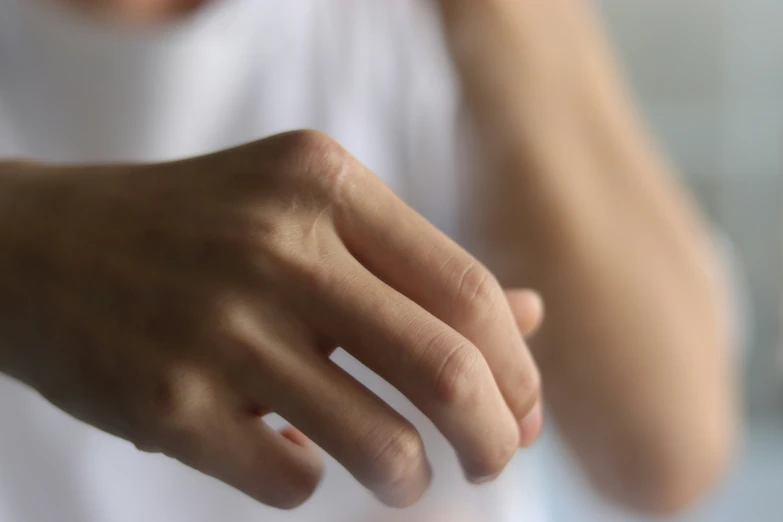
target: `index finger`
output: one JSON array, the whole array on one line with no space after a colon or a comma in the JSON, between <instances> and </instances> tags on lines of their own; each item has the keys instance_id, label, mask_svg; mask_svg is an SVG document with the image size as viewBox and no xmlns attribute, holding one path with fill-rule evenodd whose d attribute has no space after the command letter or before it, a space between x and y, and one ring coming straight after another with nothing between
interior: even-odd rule
<instances>
[{"instance_id":1,"label":"index finger","mask_svg":"<svg viewBox=\"0 0 783 522\"><path fill-rule=\"evenodd\" d=\"M531 355L522 338L502 289L492 274L472 256L403 202L379 179L364 168L364 174L355 176L344 187L340 204L335 210L335 221L340 237L355 257L376 276L453 328L474 344L484 356L509 408L519 422L523 421L538 401L540 377Z\"/></svg>"}]
</instances>

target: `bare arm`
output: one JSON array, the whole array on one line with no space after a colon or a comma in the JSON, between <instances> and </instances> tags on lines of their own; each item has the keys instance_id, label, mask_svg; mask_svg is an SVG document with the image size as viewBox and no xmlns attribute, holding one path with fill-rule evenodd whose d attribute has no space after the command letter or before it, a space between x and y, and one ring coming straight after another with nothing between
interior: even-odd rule
<instances>
[{"instance_id":1,"label":"bare arm","mask_svg":"<svg viewBox=\"0 0 783 522\"><path fill-rule=\"evenodd\" d=\"M670 512L688 505L721 474L730 453L735 422L735 389L731 370L721 276L703 223L655 151L633 111L599 27L586 2L570 0L533 1L529 0L441 0L447 35L460 74L468 108L475 121L485 160L475 188L474 245L505 285L524 285L539 289L547 305L547 322L534 344L552 414L595 485L607 495L631 507L645 511Z\"/></svg>"},{"instance_id":2,"label":"bare arm","mask_svg":"<svg viewBox=\"0 0 783 522\"><path fill-rule=\"evenodd\" d=\"M328 359L338 345L412 400L452 442L468 479L481 483L499 474L518 449L538 434L525 422L538 400L538 373L521 335L530 309L518 292L505 295L489 271L396 197L393 192L331 139L314 131L294 131L205 156L160 164L69 166L0 163L0 372L31 386L63 411L149 451L161 452L275 507L296 508L316 489L323 470L319 447L331 454L384 503L401 507L419 501L432 475L420 435L410 422ZM282 432L273 431L260 417L274 411L293 425Z\"/></svg>"}]
</instances>

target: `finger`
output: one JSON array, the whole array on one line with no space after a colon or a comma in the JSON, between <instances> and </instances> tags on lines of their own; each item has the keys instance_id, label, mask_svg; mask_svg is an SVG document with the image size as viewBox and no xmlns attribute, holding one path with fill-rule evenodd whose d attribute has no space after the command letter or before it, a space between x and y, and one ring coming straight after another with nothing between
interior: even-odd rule
<instances>
[{"instance_id":1,"label":"finger","mask_svg":"<svg viewBox=\"0 0 783 522\"><path fill-rule=\"evenodd\" d=\"M502 290L491 273L467 253L423 218L408 207L371 173L354 176L354 181L346 186L334 218L339 234L352 253L375 275L453 328L479 348L490 367L507 403L517 420L521 421L532 409L538 398L540 377L533 360L518 330Z\"/></svg>"},{"instance_id":2,"label":"finger","mask_svg":"<svg viewBox=\"0 0 783 522\"><path fill-rule=\"evenodd\" d=\"M308 445L316 445L306 435L292 425L286 423L286 421L267 408L253 405L246 409L253 415L264 421L269 427L274 429L280 433L286 439L294 443L304 447Z\"/></svg>"},{"instance_id":3,"label":"finger","mask_svg":"<svg viewBox=\"0 0 783 522\"><path fill-rule=\"evenodd\" d=\"M543 402L540 398L531 411L520 424L520 445L525 448L532 446L537 441L543 430Z\"/></svg>"},{"instance_id":4,"label":"finger","mask_svg":"<svg viewBox=\"0 0 783 522\"><path fill-rule=\"evenodd\" d=\"M527 338L535 334L540 327L544 319L544 304L540 294L534 291L525 289L512 289L504 291L518 328L523 336Z\"/></svg>"},{"instance_id":5,"label":"finger","mask_svg":"<svg viewBox=\"0 0 783 522\"><path fill-rule=\"evenodd\" d=\"M297 429L291 426L288 426L280 430L280 434L287 439L292 442L301 446L305 446L313 442Z\"/></svg>"},{"instance_id":6,"label":"finger","mask_svg":"<svg viewBox=\"0 0 783 522\"><path fill-rule=\"evenodd\" d=\"M284 431L284 437L297 442L309 438L338 461L362 484L388 505L402 508L415 503L425 492L431 479L431 472L422 441L414 427L391 408L326 357L315 343L310 343L301 335L291 332L261 337L252 332L245 332L238 342L247 345L254 355L233 373L238 386L248 395L296 426L298 430Z\"/></svg>"},{"instance_id":7,"label":"finger","mask_svg":"<svg viewBox=\"0 0 783 522\"><path fill-rule=\"evenodd\" d=\"M229 485L234 487L264 504L282 509L291 509L300 505L312 495L323 475L323 460L317 447L305 437L295 442L268 427L261 419L247 412L227 409L202 419L201 425L169 446L174 449L166 453L188 465Z\"/></svg>"},{"instance_id":8,"label":"finger","mask_svg":"<svg viewBox=\"0 0 783 522\"><path fill-rule=\"evenodd\" d=\"M375 277L346 252L344 261L340 259L341 273L327 279L329 283L320 289L330 306L316 312L311 318L342 347L401 392L428 416L455 448L469 478L474 481L485 481L497 475L514 455L519 441L518 424L509 410L486 362L479 351L470 341L412 301Z\"/></svg>"},{"instance_id":9,"label":"finger","mask_svg":"<svg viewBox=\"0 0 783 522\"><path fill-rule=\"evenodd\" d=\"M525 289L511 289L505 291L506 296L520 332L526 338L531 337L540 327L544 319L544 304L540 294L534 291ZM522 447L528 447L535 443L543 429L543 401L539 398L535 406L520 424L520 443Z\"/></svg>"}]
</instances>

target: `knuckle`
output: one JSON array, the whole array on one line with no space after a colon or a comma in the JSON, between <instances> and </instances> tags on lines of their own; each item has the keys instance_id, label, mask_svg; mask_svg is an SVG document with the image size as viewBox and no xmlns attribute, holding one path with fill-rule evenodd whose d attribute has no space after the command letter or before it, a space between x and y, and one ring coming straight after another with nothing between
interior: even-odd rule
<instances>
[{"instance_id":1,"label":"knuckle","mask_svg":"<svg viewBox=\"0 0 783 522\"><path fill-rule=\"evenodd\" d=\"M212 327L214 340L224 345L241 348L245 351L248 337L257 318L249 304L242 298L227 293L222 295L218 295L214 298L213 309L209 317Z\"/></svg>"},{"instance_id":2,"label":"knuckle","mask_svg":"<svg viewBox=\"0 0 783 522\"><path fill-rule=\"evenodd\" d=\"M386 490L393 490L403 485L410 480L414 480L424 458L423 444L414 427L406 426L375 442L375 448L372 452L373 456L371 463L376 484Z\"/></svg>"},{"instance_id":3,"label":"knuckle","mask_svg":"<svg viewBox=\"0 0 783 522\"><path fill-rule=\"evenodd\" d=\"M451 344L450 348L438 351L445 354L437 368L435 374L434 387L436 395L443 403L452 404L461 402L463 398L471 395L476 386L479 357L477 349L465 341L459 341Z\"/></svg>"},{"instance_id":4,"label":"knuckle","mask_svg":"<svg viewBox=\"0 0 783 522\"><path fill-rule=\"evenodd\" d=\"M317 131L306 130L297 132L292 135L290 149L302 166L301 172L314 184L316 195L326 199L330 203L338 203L346 199L345 191L351 187L350 181L362 170L354 167L358 164L350 153L336 141L328 136Z\"/></svg>"},{"instance_id":5,"label":"knuckle","mask_svg":"<svg viewBox=\"0 0 783 522\"><path fill-rule=\"evenodd\" d=\"M232 320L233 324L226 327L220 334L220 359L215 361L215 366L221 368L225 378L237 385L243 385L260 376L267 376L274 372L274 358L277 351L274 345L274 341L270 342L267 337L258 335L257 318L249 309L237 314Z\"/></svg>"},{"instance_id":6,"label":"knuckle","mask_svg":"<svg viewBox=\"0 0 783 522\"><path fill-rule=\"evenodd\" d=\"M151 421L160 428L160 436L164 440L176 444L184 445L193 440L197 434L201 423L214 409L216 398L214 386L201 372L190 368L177 368L168 371L167 375L160 379L153 385L149 400L148 413L151 417Z\"/></svg>"},{"instance_id":7,"label":"knuckle","mask_svg":"<svg viewBox=\"0 0 783 522\"><path fill-rule=\"evenodd\" d=\"M465 264L459 272L456 281L456 296L457 306L459 310L471 317L480 317L487 313L502 296L502 291L499 283L492 273L478 262L471 260Z\"/></svg>"},{"instance_id":8,"label":"knuckle","mask_svg":"<svg viewBox=\"0 0 783 522\"><path fill-rule=\"evenodd\" d=\"M310 154L333 146L337 143L327 135L319 131L311 129L302 129L285 133L281 136L286 150L299 157L303 155Z\"/></svg>"}]
</instances>

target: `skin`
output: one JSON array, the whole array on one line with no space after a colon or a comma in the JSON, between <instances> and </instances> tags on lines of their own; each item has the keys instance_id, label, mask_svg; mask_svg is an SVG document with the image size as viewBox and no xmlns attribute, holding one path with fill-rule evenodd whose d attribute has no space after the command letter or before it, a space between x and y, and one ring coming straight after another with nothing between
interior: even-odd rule
<instances>
[{"instance_id":1,"label":"skin","mask_svg":"<svg viewBox=\"0 0 783 522\"><path fill-rule=\"evenodd\" d=\"M460 73L466 105L484 159L471 201L472 248L505 285L536 287L547 304L547 321L533 347L546 390L548 408L595 486L608 497L636 510L658 513L678 512L702 496L723 475L731 456L739 420L724 280L701 216L675 180L672 169L661 158L632 106L599 23L587 2L579 0L489 0L479 3L468 0L440 0L448 42Z\"/></svg>"},{"instance_id":2,"label":"skin","mask_svg":"<svg viewBox=\"0 0 783 522\"><path fill-rule=\"evenodd\" d=\"M219 479L272 506L293 508L310 496L322 476L322 464L316 445L334 456L364 485L390 506L407 506L420 498L430 481L430 471L421 439L412 425L329 360L329 353L339 345L407 396L453 444L468 478L480 484L498 475L523 443L528 445L540 431L539 377L504 292L487 269L398 199L383 183L331 139L310 130L281 135L208 156L168 164L67 167L17 163L0 165L0 282L1 371L29 384L62 409L147 451L159 451ZM278 434L270 430L258 417L273 410L297 427Z\"/></svg>"},{"instance_id":3,"label":"skin","mask_svg":"<svg viewBox=\"0 0 783 522\"><path fill-rule=\"evenodd\" d=\"M257 415L271 409L298 412L292 420L386 501L399 506L412 502L423 492L428 476L420 443L408 425L346 380L325 370L315 381L334 379L312 400L296 371L278 364L289 347L322 357L339 342L371 366L388 368L386 378L416 400L451 440L475 481L493 477L518 443L527 444L540 429L538 375L513 327L514 297L504 298L499 286L537 288L547 303L548 321L533 345L547 388L548 407L595 485L608 497L637 510L668 514L693 503L720 477L729 460L737 422L735 380L731 370L721 276L703 224L639 122L596 20L583 1L440 0L445 29L484 160L472 202L472 246L492 273L438 234L379 186L336 145L312 134L272 154L267 140L242 149L177 164L95 168L77 172L50 167L6 165L0 192L30 203L0 210L24 215L25 230L43 230L40 236L20 235L21 226L0 235L4 252L15 252L23 270L62 264L64 277L53 297L19 308L19 300L41 274L19 279L19 268L1 268L17 299L5 302L12 324L57 324L64 337L45 341L16 326L27 350L2 356L21 378L42 390L72 412L148 447L157 447L274 505L292 506L308 495L321 472L311 443L297 431L263 435L265 447L259 449ZM166 311L182 310L181 329L141 339L151 362L135 363L149 374L127 381L136 396L137 382L167 383L147 401L164 409L140 407L120 391L108 393L102 375L135 352L115 339L131 338L158 315L154 306L145 308L150 295L163 295ZM198 7L173 1L73 2L96 15L125 23L160 22ZM186 422L203 414L221 393L238 403L232 436L246 444L242 459L221 445L217 428ZM341 409L327 400L335 390L356 395L356 404L372 404L374 429L358 425L345 440L323 431ZM222 343L269 386L259 391L256 378L240 391L224 392L225 382L205 372L201 360L232 373ZM59 223L51 218L51 187L67 185L84 223ZM435 342L424 351L399 334L426 315L426 324L453 342ZM246 237L223 238L219 227L194 236L193 222L246 224L248 207L254 220ZM146 435L162 417L179 419L173 432L184 435L195 455L176 455L182 439ZM247 451L261 459L280 458L292 472L281 481L261 469L247 469ZM390 369L377 342L381 338L419 364ZM126 312L113 303L140 278L152 287ZM102 197L120 188L133 218L118 216ZM168 196L185 188L184 175L204 180L172 209ZM51 356L82 361L76 369L45 373ZM70 388L90 369L98 384L72 398ZM423 368L429 389L404 389L406 377ZM85 293L76 283L88 275L96 280L90 303L72 302ZM474 426L487 427L503 449L494 455ZM216 342L202 347L188 330L203 327ZM129 186L127 171L164 181ZM235 181L252 169L257 179L275 178L271 185ZM236 172L225 187L208 175L214 170ZM410 273L385 260L408 259L418 253ZM354 273L327 269L330 258L355 267ZM299 368L314 372L317 356L301 356ZM196 260L191 274L166 259ZM286 391L284 404L271 404L274 385ZM362 187L362 199L343 195L343 187ZM446 379L426 369L456 366ZM391 211L406 217L392 225L381 218ZM390 310L383 291L401 295ZM273 329L282 315L291 326L284 332ZM141 423L120 407L147 414ZM133 243L146 228L151 244ZM302 172L301 158L321 158ZM149 216L169 217L161 230ZM152 255L152 245L167 247L166 255ZM227 194L217 207L210 203L214 194ZM62 237L58 251L42 247ZM178 288L153 286L171 278ZM251 295L236 291L237 286L257 288ZM403 437L377 441L399 429Z\"/></svg>"}]
</instances>

